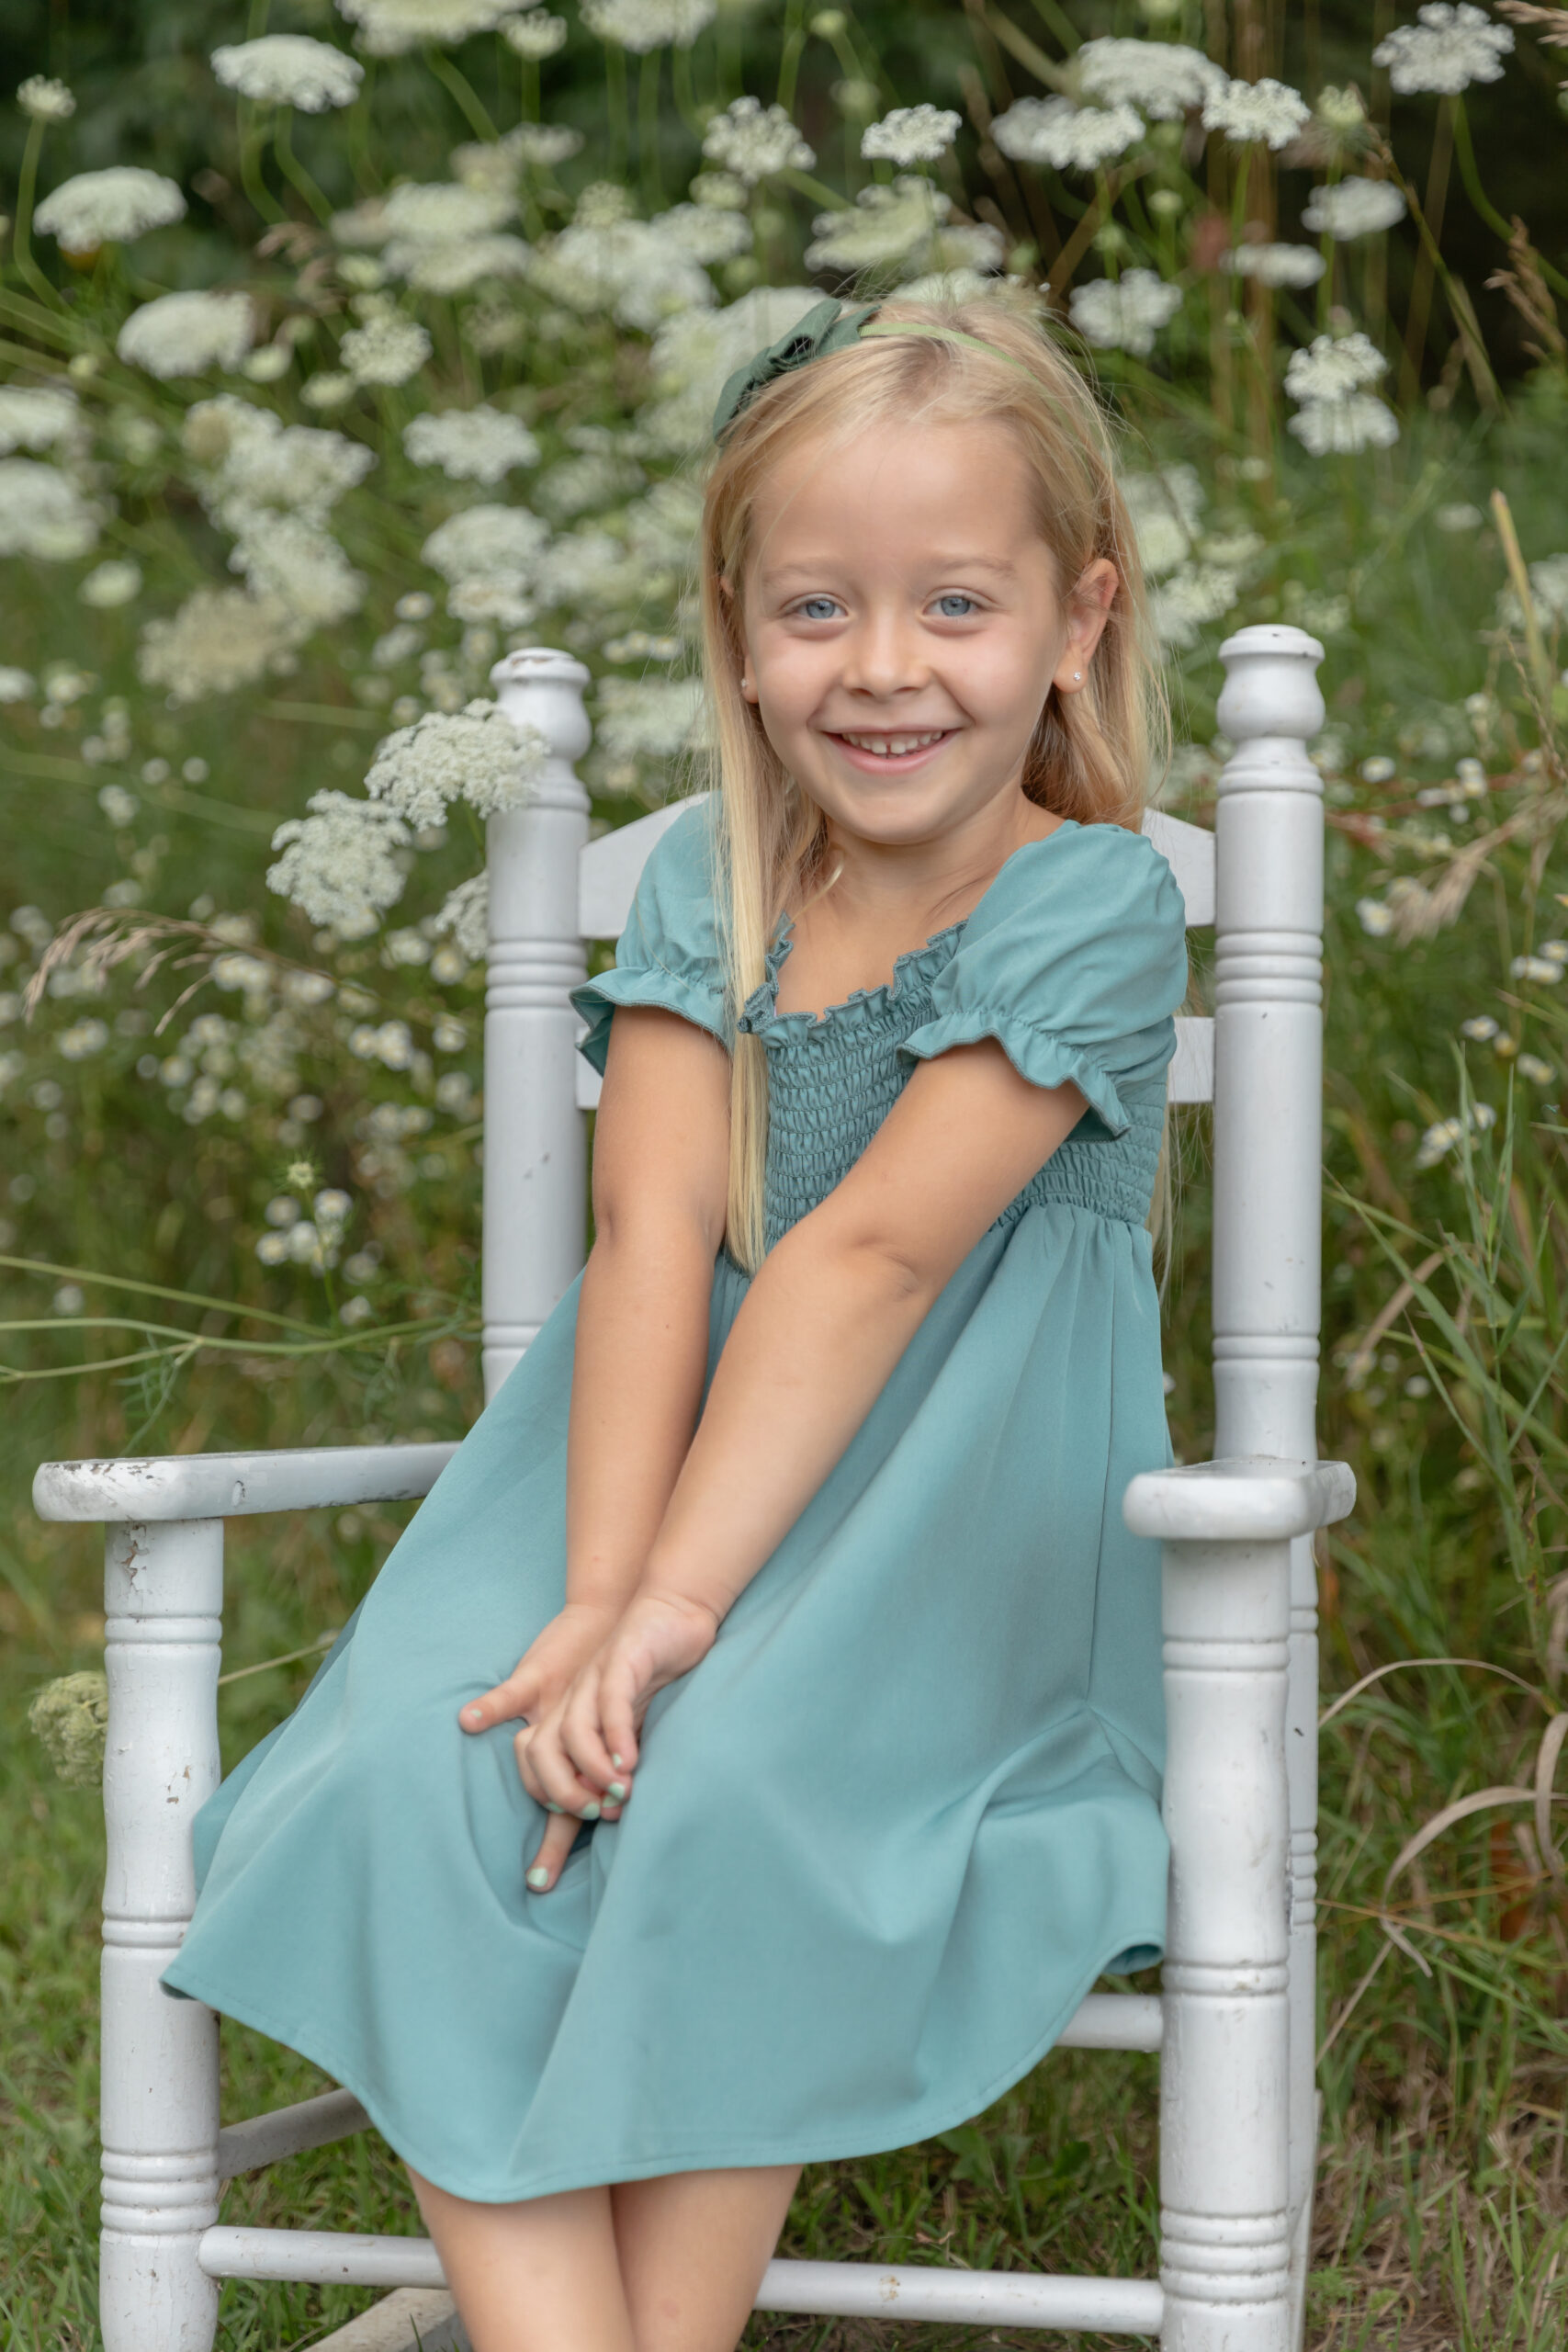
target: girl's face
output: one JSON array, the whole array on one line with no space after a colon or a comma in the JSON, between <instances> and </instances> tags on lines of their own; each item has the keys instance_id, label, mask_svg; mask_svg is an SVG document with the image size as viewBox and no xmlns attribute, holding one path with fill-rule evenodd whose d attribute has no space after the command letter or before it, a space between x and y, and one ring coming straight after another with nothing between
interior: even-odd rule
<instances>
[{"instance_id":1,"label":"girl's face","mask_svg":"<svg viewBox=\"0 0 1568 2352\"><path fill-rule=\"evenodd\" d=\"M877 426L836 450L820 439L801 443L776 466L756 503L751 550L742 582L746 663L741 685L784 764L840 833L892 846L922 843L958 832L998 799L1019 792L1025 756L1049 688L1078 691L1115 593L1118 575L1104 560L1090 565L1064 605L1050 553L1034 520L1034 484L1013 434L999 421Z\"/></svg>"}]
</instances>

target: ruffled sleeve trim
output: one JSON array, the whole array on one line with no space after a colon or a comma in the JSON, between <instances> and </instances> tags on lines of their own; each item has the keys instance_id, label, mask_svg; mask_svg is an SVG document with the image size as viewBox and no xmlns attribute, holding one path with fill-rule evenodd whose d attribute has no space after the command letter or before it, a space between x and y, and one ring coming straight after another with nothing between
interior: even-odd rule
<instances>
[{"instance_id":1,"label":"ruffled sleeve trim","mask_svg":"<svg viewBox=\"0 0 1568 2352\"><path fill-rule=\"evenodd\" d=\"M669 1010L706 1031L728 1049L730 1043L723 1015L722 1001L713 990L656 963L635 967L616 967L571 990L570 1001L590 1025L578 1048L602 1077L604 1071L614 1011L618 1004Z\"/></svg>"},{"instance_id":2,"label":"ruffled sleeve trim","mask_svg":"<svg viewBox=\"0 0 1568 2352\"><path fill-rule=\"evenodd\" d=\"M956 1046L995 1037L1020 1075L1039 1088L1050 1089L1070 1081L1077 1086L1090 1108L1074 1130L1076 1136L1117 1139L1129 1132L1133 1123L1111 1077L1089 1054L1025 1020L1013 1009L966 1005L931 1022L915 1031L898 1048L900 1057L930 1060Z\"/></svg>"}]
</instances>

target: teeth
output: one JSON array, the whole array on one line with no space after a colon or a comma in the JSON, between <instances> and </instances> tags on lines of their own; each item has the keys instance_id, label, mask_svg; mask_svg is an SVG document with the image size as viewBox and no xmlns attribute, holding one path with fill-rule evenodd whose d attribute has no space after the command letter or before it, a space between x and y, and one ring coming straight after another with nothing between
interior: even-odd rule
<instances>
[{"instance_id":1,"label":"teeth","mask_svg":"<svg viewBox=\"0 0 1568 2352\"><path fill-rule=\"evenodd\" d=\"M845 733L842 739L855 747L885 756L898 756L916 749L924 747L938 741L948 730L937 729L922 734L887 737L850 734Z\"/></svg>"}]
</instances>

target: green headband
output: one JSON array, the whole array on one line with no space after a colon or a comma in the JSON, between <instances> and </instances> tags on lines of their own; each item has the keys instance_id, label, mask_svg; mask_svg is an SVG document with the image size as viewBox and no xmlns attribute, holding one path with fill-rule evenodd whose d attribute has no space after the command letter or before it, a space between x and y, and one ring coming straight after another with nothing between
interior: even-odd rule
<instances>
[{"instance_id":1,"label":"green headband","mask_svg":"<svg viewBox=\"0 0 1568 2352\"><path fill-rule=\"evenodd\" d=\"M723 385L713 418L713 437L717 442L755 396L770 383L821 356L851 347L863 338L916 335L963 345L1019 369L1040 390L1038 380L1023 363L991 344L956 329L921 321L877 321L878 303L848 310L835 298L828 298L811 309L786 333L732 372Z\"/></svg>"}]
</instances>

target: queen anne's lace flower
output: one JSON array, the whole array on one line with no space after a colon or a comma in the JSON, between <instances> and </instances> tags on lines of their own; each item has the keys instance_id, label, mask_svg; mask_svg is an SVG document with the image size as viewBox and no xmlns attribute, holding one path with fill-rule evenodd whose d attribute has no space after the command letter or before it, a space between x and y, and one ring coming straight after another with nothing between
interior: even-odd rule
<instances>
[{"instance_id":1,"label":"queen anne's lace flower","mask_svg":"<svg viewBox=\"0 0 1568 2352\"><path fill-rule=\"evenodd\" d=\"M748 251L753 241L750 222L744 213L690 201L656 216L649 225L657 233L670 238L694 260L709 267Z\"/></svg>"},{"instance_id":2,"label":"queen anne's lace flower","mask_svg":"<svg viewBox=\"0 0 1568 2352\"><path fill-rule=\"evenodd\" d=\"M1181 305L1180 288L1165 283L1154 271L1137 268L1127 271L1117 280L1102 278L1074 288L1070 297L1070 322L1086 341L1098 347L1118 349L1141 356L1152 352L1156 334L1166 326Z\"/></svg>"},{"instance_id":3,"label":"queen anne's lace flower","mask_svg":"<svg viewBox=\"0 0 1568 2352\"><path fill-rule=\"evenodd\" d=\"M139 367L160 380L203 374L214 368L238 368L254 338L250 298L242 292L190 291L160 296L130 314L119 330L117 354L125 364Z\"/></svg>"},{"instance_id":4,"label":"queen anne's lace flower","mask_svg":"<svg viewBox=\"0 0 1568 2352\"><path fill-rule=\"evenodd\" d=\"M937 160L952 147L962 121L957 112L924 103L912 107L896 108L863 131L861 153L866 159L889 161L903 168Z\"/></svg>"},{"instance_id":5,"label":"queen anne's lace flower","mask_svg":"<svg viewBox=\"0 0 1568 2352\"><path fill-rule=\"evenodd\" d=\"M565 45L569 30L567 19L536 9L529 15L507 17L500 28L502 37L513 51L523 59L536 62L556 54Z\"/></svg>"},{"instance_id":6,"label":"queen anne's lace flower","mask_svg":"<svg viewBox=\"0 0 1568 2352\"><path fill-rule=\"evenodd\" d=\"M1407 209L1404 195L1393 183L1351 175L1334 185L1314 188L1302 212L1303 226L1309 231L1344 242L1389 229L1404 217Z\"/></svg>"},{"instance_id":7,"label":"queen anne's lace flower","mask_svg":"<svg viewBox=\"0 0 1568 2352\"><path fill-rule=\"evenodd\" d=\"M1149 120L1176 120L1226 84L1225 73L1200 51L1182 44L1105 36L1081 44L1074 62L1082 92L1106 107L1133 106Z\"/></svg>"},{"instance_id":8,"label":"queen anne's lace flower","mask_svg":"<svg viewBox=\"0 0 1568 2352\"><path fill-rule=\"evenodd\" d=\"M1330 401L1342 398L1379 379L1387 370L1388 361L1364 333L1357 332L1339 338L1320 334L1308 347L1293 352L1286 369L1283 388L1294 401Z\"/></svg>"},{"instance_id":9,"label":"queen anne's lace flower","mask_svg":"<svg viewBox=\"0 0 1568 2352\"><path fill-rule=\"evenodd\" d=\"M398 730L379 743L366 783L371 799L387 804L416 829L442 825L450 802L463 797L483 817L521 808L536 790L548 749L543 735L531 727L518 728L497 703L476 697L456 714L427 713L412 725Z\"/></svg>"},{"instance_id":10,"label":"queen anne's lace flower","mask_svg":"<svg viewBox=\"0 0 1568 2352\"><path fill-rule=\"evenodd\" d=\"M670 43L688 49L716 14L716 0L581 0L581 17L589 30L605 41L641 55Z\"/></svg>"},{"instance_id":11,"label":"queen anne's lace flower","mask_svg":"<svg viewBox=\"0 0 1568 2352\"><path fill-rule=\"evenodd\" d=\"M703 154L751 187L786 168L811 169L816 160L815 152L802 137L785 109L774 103L764 109L757 97L744 95L709 122L704 133Z\"/></svg>"},{"instance_id":12,"label":"queen anne's lace flower","mask_svg":"<svg viewBox=\"0 0 1568 2352\"><path fill-rule=\"evenodd\" d=\"M63 81L39 75L26 78L17 90L17 100L23 111L34 119L48 123L66 121L75 113L77 102L73 94Z\"/></svg>"},{"instance_id":13,"label":"queen anne's lace flower","mask_svg":"<svg viewBox=\"0 0 1568 2352\"><path fill-rule=\"evenodd\" d=\"M1258 243L1229 250L1222 256L1220 266L1230 273L1254 279L1269 287L1301 288L1315 284L1323 276L1326 266L1321 253L1312 247L1283 243Z\"/></svg>"},{"instance_id":14,"label":"queen anne's lace flower","mask_svg":"<svg viewBox=\"0 0 1568 2352\"><path fill-rule=\"evenodd\" d=\"M1392 446L1399 437L1399 425L1393 410L1373 395L1353 392L1331 399L1309 399L1289 421L1289 430L1299 438L1309 455L1356 454L1367 448Z\"/></svg>"},{"instance_id":15,"label":"queen anne's lace flower","mask_svg":"<svg viewBox=\"0 0 1568 2352\"><path fill-rule=\"evenodd\" d=\"M1464 0L1450 6L1448 0L1429 0L1417 10L1417 23L1396 28L1372 51L1372 63L1388 68L1393 90L1401 95L1462 93L1472 82L1491 83L1502 78L1502 58L1513 51L1516 37L1508 27L1493 22L1483 9Z\"/></svg>"},{"instance_id":16,"label":"queen anne's lace flower","mask_svg":"<svg viewBox=\"0 0 1568 2352\"><path fill-rule=\"evenodd\" d=\"M514 467L536 465L540 453L537 440L519 418L484 404L469 410L455 410L416 417L403 430L404 452L414 464L438 466L450 480L475 480L492 486Z\"/></svg>"},{"instance_id":17,"label":"queen anne's lace flower","mask_svg":"<svg viewBox=\"0 0 1568 2352\"><path fill-rule=\"evenodd\" d=\"M489 945L488 919L489 899L487 874L482 873L456 887L448 896L431 927L436 935L450 932L458 949L468 957L477 960L484 958ZM450 1085L450 1079L442 1081L442 1085ZM466 1080L463 1098L467 1101Z\"/></svg>"},{"instance_id":18,"label":"queen anne's lace flower","mask_svg":"<svg viewBox=\"0 0 1568 2352\"><path fill-rule=\"evenodd\" d=\"M87 254L106 243L126 243L152 229L172 224L184 218L186 207L175 182L142 167L117 166L77 175L61 184L37 208L32 224L39 232L54 235L64 251Z\"/></svg>"},{"instance_id":19,"label":"queen anne's lace flower","mask_svg":"<svg viewBox=\"0 0 1568 2352\"><path fill-rule=\"evenodd\" d=\"M1144 136L1144 123L1131 105L1118 104L1106 107L1077 106L1066 96L1055 96L1045 99L1028 97L1017 101L992 123L992 139L1001 152L1014 160L1060 170L1093 171L1119 156Z\"/></svg>"},{"instance_id":20,"label":"queen anne's lace flower","mask_svg":"<svg viewBox=\"0 0 1568 2352\"><path fill-rule=\"evenodd\" d=\"M584 142L582 133L570 126L525 123L507 134L506 143L522 164L541 168L552 168L580 153Z\"/></svg>"},{"instance_id":21,"label":"queen anne's lace flower","mask_svg":"<svg viewBox=\"0 0 1568 2352\"><path fill-rule=\"evenodd\" d=\"M296 512L320 527L340 497L361 482L375 464L374 453L363 444L328 429L284 425L276 413L231 394L195 403L186 414L181 435L183 448L199 470L199 486L205 510L222 527L237 534L262 511Z\"/></svg>"},{"instance_id":22,"label":"queen anne's lace flower","mask_svg":"<svg viewBox=\"0 0 1568 2352\"><path fill-rule=\"evenodd\" d=\"M674 451L694 448L705 442L716 397L727 377L754 352L773 343L821 300L818 288L761 287L722 309L676 313L660 326L653 340L649 369L654 397L638 416L638 428L657 448Z\"/></svg>"},{"instance_id":23,"label":"queen anne's lace flower","mask_svg":"<svg viewBox=\"0 0 1568 2352\"><path fill-rule=\"evenodd\" d=\"M1252 84L1235 79L1211 92L1204 102L1201 119L1205 130L1218 130L1235 144L1262 142L1275 152L1288 145L1310 117L1311 108L1298 92L1272 77L1264 77Z\"/></svg>"},{"instance_id":24,"label":"queen anne's lace flower","mask_svg":"<svg viewBox=\"0 0 1568 2352\"><path fill-rule=\"evenodd\" d=\"M1142 569L1150 579L1168 571L1190 558L1201 526L1204 495L1197 470L1189 463L1175 463L1156 473L1126 475L1121 483L1122 499L1134 530Z\"/></svg>"},{"instance_id":25,"label":"queen anne's lace flower","mask_svg":"<svg viewBox=\"0 0 1568 2352\"><path fill-rule=\"evenodd\" d=\"M539 604L547 609L566 605L604 613L639 603L646 586L623 541L599 527L583 527L558 537L541 560L534 581Z\"/></svg>"},{"instance_id":26,"label":"queen anne's lace flower","mask_svg":"<svg viewBox=\"0 0 1568 2352\"><path fill-rule=\"evenodd\" d=\"M611 676L599 684L595 737L598 746L613 758L673 758L690 744L702 710L702 687L697 679L628 679Z\"/></svg>"},{"instance_id":27,"label":"queen anne's lace flower","mask_svg":"<svg viewBox=\"0 0 1568 2352\"><path fill-rule=\"evenodd\" d=\"M85 500L75 485L55 467L28 458L11 457L0 459L0 555L28 555L49 560L70 560L88 553L96 541L100 519L96 508Z\"/></svg>"},{"instance_id":28,"label":"queen anne's lace flower","mask_svg":"<svg viewBox=\"0 0 1568 2352\"><path fill-rule=\"evenodd\" d=\"M382 202L381 216L387 235L438 243L481 233L500 228L516 213L517 200L513 185L483 187L457 181L404 185L393 189Z\"/></svg>"},{"instance_id":29,"label":"queen anne's lace flower","mask_svg":"<svg viewBox=\"0 0 1568 2352\"><path fill-rule=\"evenodd\" d=\"M340 358L355 383L398 386L411 379L430 356L434 347L429 333L415 321L395 313L376 315L344 334L340 345Z\"/></svg>"},{"instance_id":30,"label":"queen anne's lace flower","mask_svg":"<svg viewBox=\"0 0 1568 2352\"><path fill-rule=\"evenodd\" d=\"M337 48L304 35L276 34L216 49L210 62L217 81L255 103L282 103L312 115L354 103L365 73L361 63Z\"/></svg>"},{"instance_id":31,"label":"queen anne's lace flower","mask_svg":"<svg viewBox=\"0 0 1568 2352\"><path fill-rule=\"evenodd\" d=\"M256 518L240 537L229 559L230 570L243 573L254 596L276 600L308 630L336 624L360 609L367 583L365 575L354 569L340 544L300 516L269 514Z\"/></svg>"},{"instance_id":32,"label":"queen anne's lace flower","mask_svg":"<svg viewBox=\"0 0 1568 2352\"><path fill-rule=\"evenodd\" d=\"M129 560L111 560L99 565L80 582L77 592L80 600L96 609L112 609L133 600L142 586L142 575L139 565Z\"/></svg>"},{"instance_id":33,"label":"queen anne's lace flower","mask_svg":"<svg viewBox=\"0 0 1568 2352\"><path fill-rule=\"evenodd\" d=\"M39 452L76 436L81 413L74 394L66 390L42 387L0 386L0 456L17 448Z\"/></svg>"},{"instance_id":34,"label":"queen anne's lace flower","mask_svg":"<svg viewBox=\"0 0 1568 2352\"><path fill-rule=\"evenodd\" d=\"M688 250L650 223L626 219L604 221L579 218L534 254L529 269L530 281L547 298L585 314L607 309L620 323L650 333L673 312L710 307L716 300L712 280Z\"/></svg>"},{"instance_id":35,"label":"queen anne's lace flower","mask_svg":"<svg viewBox=\"0 0 1568 2352\"><path fill-rule=\"evenodd\" d=\"M384 258L388 270L419 290L446 295L463 291L484 279L516 279L525 277L533 251L525 241L513 235L500 233L440 242L393 240L385 249Z\"/></svg>"},{"instance_id":36,"label":"queen anne's lace flower","mask_svg":"<svg viewBox=\"0 0 1568 2352\"><path fill-rule=\"evenodd\" d=\"M144 684L164 686L177 703L186 703L254 683L299 641L299 624L280 602L258 600L240 589L197 589L174 616L151 620L142 630L138 654L138 671Z\"/></svg>"},{"instance_id":37,"label":"queen anne's lace flower","mask_svg":"<svg viewBox=\"0 0 1568 2352\"><path fill-rule=\"evenodd\" d=\"M1184 647L1195 643L1201 628L1226 615L1236 604L1241 581L1235 571L1210 564L1185 564L1156 587L1150 600L1151 623L1163 643Z\"/></svg>"},{"instance_id":38,"label":"queen anne's lace flower","mask_svg":"<svg viewBox=\"0 0 1568 2352\"><path fill-rule=\"evenodd\" d=\"M813 224L815 235L804 256L809 269L832 269L848 274L905 260L925 244L952 210L950 199L923 176L900 175L889 186L877 184L860 190L853 208L817 215Z\"/></svg>"},{"instance_id":39,"label":"queen anne's lace flower","mask_svg":"<svg viewBox=\"0 0 1568 2352\"><path fill-rule=\"evenodd\" d=\"M30 673L17 667L7 665L0 667L0 705L9 705L30 699L36 691L36 682Z\"/></svg>"},{"instance_id":40,"label":"queen anne's lace flower","mask_svg":"<svg viewBox=\"0 0 1568 2352\"><path fill-rule=\"evenodd\" d=\"M265 872L268 888L299 906L311 921L350 939L374 930L378 914L399 901L404 887L404 875L396 853L411 843L410 828L392 808L331 790L313 793L307 801L308 817L285 821L273 834L272 847L284 854Z\"/></svg>"},{"instance_id":41,"label":"queen anne's lace flower","mask_svg":"<svg viewBox=\"0 0 1568 2352\"><path fill-rule=\"evenodd\" d=\"M424 543L421 558L449 582L448 611L468 621L491 620L506 627L524 627L534 616L533 581L549 538L548 526L527 508L492 503L468 508L439 526Z\"/></svg>"},{"instance_id":42,"label":"queen anne's lace flower","mask_svg":"<svg viewBox=\"0 0 1568 2352\"><path fill-rule=\"evenodd\" d=\"M491 31L518 11L518 0L336 0L340 15L356 26L358 44L367 56L381 57L400 55L429 44L454 45L481 32Z\"/></svg>"}]
</instances>

